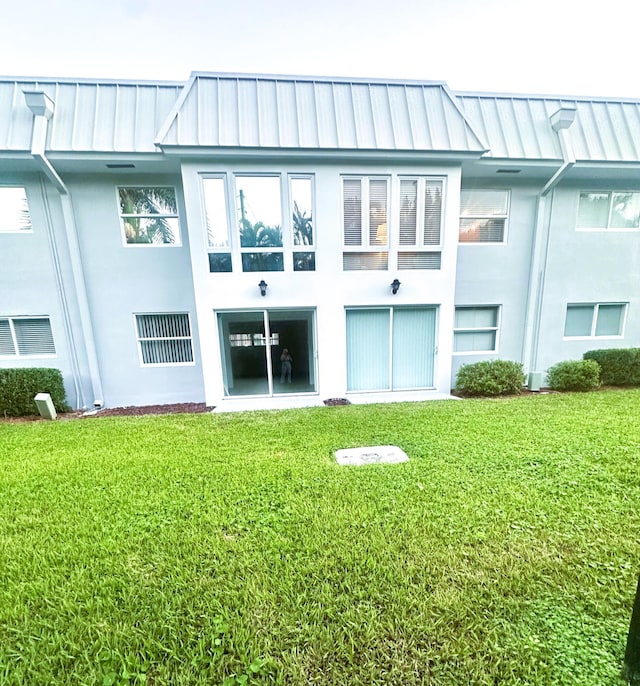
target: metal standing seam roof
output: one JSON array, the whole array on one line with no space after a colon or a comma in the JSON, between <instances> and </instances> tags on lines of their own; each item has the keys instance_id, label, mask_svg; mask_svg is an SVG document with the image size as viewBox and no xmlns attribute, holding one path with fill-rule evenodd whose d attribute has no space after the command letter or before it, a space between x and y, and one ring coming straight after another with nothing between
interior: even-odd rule
<instances>
[{"instance_id":1,"label":"metal standing seam roof","mask_svg":"<svg viewBox=\"0 0 640 686\"><path fill-rule=\"evenodd\" d=\"M576 107L576 118L569 130L575 156L578 161L605 162L636 162L640 160L640 101L629 100L586 98L557 98L541 96L522 96L458 93L457 97L466 116L477 132L487 143L489 150L486 157L530 160L545 159L563 159L557 134L552 129L549 117L562 106Z\"/></svg>"},{"instance_id":2,"label":"metal standing seam roof","mask_svg":"<svg viewBox=\"0 0 640 686\"><path fill-rule=\"evenodd\" d=\"M274 148L316 150L363 150L469 152L480 155L486 148L467 121L445 84L436 82L408 82L240 75L194 73L156 140L159 146L197 146L221 148Z\"/></svg>"},{"instance_id":3,"label":"metal standing seam roof","mask_svg":"<svg viewBox=\"0 0 640 686\"><path fill-rule=\"evenodd\" d=\"M154 136L176 101L184 84L174 83L124 82L76 80L20 79L0 79L0 150L13 151L30 151L33 122L33 115L26 105L23 90L42 90L54 101L55 111L49 125L46 149L51 152L157 152Z\"/></svg>"}]
</instances>

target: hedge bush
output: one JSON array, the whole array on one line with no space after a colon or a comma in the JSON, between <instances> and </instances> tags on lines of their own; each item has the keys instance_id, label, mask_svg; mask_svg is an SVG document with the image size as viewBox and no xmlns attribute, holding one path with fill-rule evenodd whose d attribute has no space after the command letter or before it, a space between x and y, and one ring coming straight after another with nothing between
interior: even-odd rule
<instances>
[{"instance_id":1,"label":"hedge bush","mask_svg":"<svg viewBox=\"0 0 640 686\"><path fill-rule=\"evenodd\" d=\"M561 362L551 367L547 373L547 383L552 390L565 391L588 391L596 389L600 384L600 365L595 360L587 359L581 360L570 360Z\"/></svg>"},{"instance_id":2,"label":"hedge bush","mask_svg":"<svg viewBox=\"0 0 640 686\"><path fill-rule=\"evenodd\" d=\"M40 392L49 393L57 412L66 412L71 410L67 404L62 375L59 370L47 368L15 368L13 369L0 369L0 416L9 416L13 417L33 415L38 412L33 398Z\"/></svg>"},{"instance_id":3,"label":"hedge bush","mask_svg":"<svg viewBox=\"0 0 640 686\"><path fill-rule=\"evenodd\" d=\"M525 382L525 375L521 364L513 361L501 360L492 360L463 365L458 372L456 380L455 392L459 395L466 397L497 396L520 393Z\"/></svg>"},{"instance_id":4,"label":"hedge bush","mask_svg":"<svg viewBox=\"0 0 640 686\"><path fill-rule=\"evenodd\" d=\"M583 358L597 361L601 368L601 383L610 386L640 386L640 348L622 348L620 349L606 349L589 351L584 353Z\"/></svg>"}]
</instances>

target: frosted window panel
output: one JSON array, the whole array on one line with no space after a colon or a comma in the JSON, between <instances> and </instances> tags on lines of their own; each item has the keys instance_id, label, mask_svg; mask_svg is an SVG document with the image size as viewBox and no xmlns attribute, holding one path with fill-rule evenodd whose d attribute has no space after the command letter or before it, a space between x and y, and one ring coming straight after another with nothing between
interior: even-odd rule
<instances>
[{"instance_id":1,"label":"frosted window panel","mask_svg":"<svg viewBox=\"0 0 640 686\"><path fill-rule=\"evenodd\" d=\"M488 352L495 351L496 343L496 331L489 332L456 332L454 336L454 352Z\"/></svg>"},{"instance_id":2,"label":"frosted window panel","mask_svg":"<svg viewBox=\"0 0 640 686\"><path fill-rule=\"evenodd\" d=\"M594 306L590 305L588 306L568 306L567 308L564 335L569 337L584 336L590 336L593 319Z\"/></svg>"},{"instance_id":3,"label":"frosted window panel","mask_svg":"<svg viewBox=\"0 0 640 686\"><path fill-rule=\"evenodd\" d=\"M640 193L613 193L612 200L612 207L610 224L611 228L636 228L640 227Z\"/></svg>"},{"instance_id":4,"label":"frosted window panel","mask_svg":"<svg viewBox=\"0 0 640 686\"><path fill-rule=\"evenodd\" d=\"M577 224L578 228L605 228L608 226L609 204L609 193L581 193L580 198Z\"/></svg>"},{"instance_id":5,"label":"frosted window panel","mask_svg":"<svg viewBox=\"0 0 640 686\"><path fill-rule=\"evenodd\" d=\"M624 305L600 305L598 309L598 317L596 327L596 336L612 336L621 335L622 331L623 318L624 314Z\"/></svg>"}]
</instances>

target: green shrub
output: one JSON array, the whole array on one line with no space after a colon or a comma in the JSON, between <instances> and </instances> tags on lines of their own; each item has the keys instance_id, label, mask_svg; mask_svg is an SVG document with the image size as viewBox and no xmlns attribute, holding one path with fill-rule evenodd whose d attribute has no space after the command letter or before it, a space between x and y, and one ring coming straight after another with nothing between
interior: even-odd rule
<instances>
[{"instance_id":1,"label":"green shrub","mask_svg":"<svg viewBox=\"0 0 640 686\"><path fill-rule=\"evenodd\" d=\"M595 360L587 359L581 360L570 360L561 362L551 367L547 373L547 383L551 389L561 391L588 391L593 390L600 385L600 366Z\"/></svg>"},{"instance_id":2,"label":"green shrub","mask_svg":"<svg viewBox=\"0 0 640 686\"><path fill-rule=\"evenodd\" d=\"M41 392L49 393L57 411L64 412L71 410L66 403L66 399L62 375L59 370L46 368L17 368L13 369L0 369L0 415L16 417L36 414L37 410L34 401L35 395Z\"/></svg>"},{"instance_id":3,"label":"green shrub","mask_svg":"<svg viewBox=\"0 0 640 686\"><path fill-rule=\"evenodd\" d=\"M606 349L589 351L584 353L583 358L597 361L601 368L601 383L610 386L640 386L640 348L622 348L620 349Z\"/></svg>"},{"instance_id":4,"label":"green shrub","mask_svg":"<svg viewBox=\"0 0 640 686\"><path fill-rule=\"evenodd\" d=\"M525 377L522 365L514 361L500 360L492 360L463 365L457 373L455 392L459 395L467 397L482 396L498 396L512 394L519 394L525 382Z\"/></svg>"}]
</instances>

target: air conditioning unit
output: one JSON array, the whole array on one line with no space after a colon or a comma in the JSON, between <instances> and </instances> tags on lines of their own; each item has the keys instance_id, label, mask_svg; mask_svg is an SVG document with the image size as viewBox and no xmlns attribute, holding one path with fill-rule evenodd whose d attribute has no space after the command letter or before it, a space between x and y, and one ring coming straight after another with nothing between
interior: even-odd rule
<instances>
[{"instance_id":1,"label":"air conditioning unit","mask_svg":"<svg viewBox=\"0 0 640 686\"><path fill-rule=\"evenodd\" d=\"M531 391L537 392L541 389L544 377L544 372L530 372L528 376L528 389Z\"/></svg>"}]
</instances>

